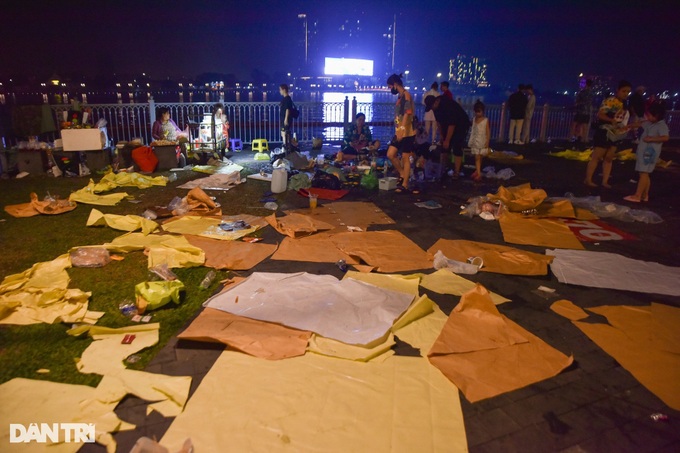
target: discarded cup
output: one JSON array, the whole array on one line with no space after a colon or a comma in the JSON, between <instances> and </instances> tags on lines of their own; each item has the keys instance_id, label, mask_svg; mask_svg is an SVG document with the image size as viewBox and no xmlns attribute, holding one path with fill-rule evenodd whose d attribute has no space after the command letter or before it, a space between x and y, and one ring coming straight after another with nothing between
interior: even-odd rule
<instances>
[{"instance_id":1,"label":"discarded cup","mask_svg":"<svg viewBox=\"0 0 680 453\"><path fill-rule=\"evenodd\" d=\"M483 267L484 263L483 259L482 258L478 256L473 256L475 257L469 257L467 260L468 263L476 266L480 269Z\"/></svg>"},{"instance_id":2,"label":"discarded cup","mask_svg":"<svg viewBox=\"0 0 680 453\"><path fill-rule=\"evenodd\" d=\"M319 195L310 193L309 196L309 205L310 209L314 209L317 207L318 201L318 196Z\"/></svg>"}]
</instances>

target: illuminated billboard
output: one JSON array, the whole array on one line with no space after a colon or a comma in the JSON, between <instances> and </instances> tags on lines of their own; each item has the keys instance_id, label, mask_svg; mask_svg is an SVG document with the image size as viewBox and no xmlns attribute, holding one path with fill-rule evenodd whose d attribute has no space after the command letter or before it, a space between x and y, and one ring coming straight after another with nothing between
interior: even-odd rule
<instances>
[{"instance_id":1,"label":"illuminated billboard","mask_svg":"<svg viewBox=\"0 0 680 453\"><path fill-rule=\"evenodd\" d=\"M325 62L324 75L348 75L369 76L373 76L373 60L325 57Z\"/></svg>"}]
</instances>

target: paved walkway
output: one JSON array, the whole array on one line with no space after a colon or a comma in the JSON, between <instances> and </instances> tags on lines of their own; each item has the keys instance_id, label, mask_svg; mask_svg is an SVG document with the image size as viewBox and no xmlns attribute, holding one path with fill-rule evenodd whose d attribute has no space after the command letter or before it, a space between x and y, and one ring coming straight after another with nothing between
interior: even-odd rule
<instances>
[{"instance_id":1,"label":"paved walkway","mask_svg":"<svg viewBox=\"0 0 680 453\"><path fill-rule=\"evenodd\" d=\"M583 308L607 304L624 305L647 305L653 301L680 307L680 298L560 284L554 276L526 277L481 273L469 278L513 300L498 307L502 313L565 354L574 354L574 364L558 376L513 392L472 404L461 398L469 449L474 452L525 452L680 451L680 413L669 408L641 385L634 377L567 320L548 309L552 300L534 293L539 284L555 288L560 296ZM459 209L468 197L497 191L498 182L488 182L478 185L466 178L431 187L419 196L376 191L367 196L360 190L351 192L345 199L372 201L396 221L396 227L425 250L439 238L464 239L503 244L503 239L497 224L458 215ZM677 191L680 174L680 165L652 174L651 201L643 207L659 214L666 221L656 225L606 220L612 225L639 239L584 244L588 250L614 252L633 258L680 267L680 196ZM524 149L525 161L493 162L497 170L510 165L517 175L506 186L529 182L556 197L572 191L576 196L599 195L605 200L623 204L622 197L633 193L636 185L628 181L634 176L634 162L615 163L611 190L587 189L582 185L585 163L545 156L545 148L538 146ZM194 377L191 392L195 390L222 350L222 346L177 340L173 338L149 365L147 371ZM116 434L120 452L127 452L139 436L161 437L172 421L154 413L146 417L146 403L136 398L127 398L116 411L122 419L138 425L137 430ZM332 264L286 263L267 260L256 267L257 271L303 271L341 276L339 269ZM217 197L224 207L240 190L264 193L268 184L249 180L247 184ZM457 304L459 297L427 293L447 314ZM282 208L304 207L306 200L290 191L279 198ZM431 200L440 202L444 209L428 210L415 207L412 202ZM680 163L680 149L667 145L661 157ZM402 343L396 345L397 355L416 355L417 351ZM268 227L264 232L265 241L273 243L279 235ZM669 421L653 421L649 415L660 412L669 416ZM80 452L104 452L101 446L86 445ZM253 155L245 151L234 156L234 161L243 161ZM542 253L544 249L536 247L525 248Z\"/></svg>"}]
</instances>

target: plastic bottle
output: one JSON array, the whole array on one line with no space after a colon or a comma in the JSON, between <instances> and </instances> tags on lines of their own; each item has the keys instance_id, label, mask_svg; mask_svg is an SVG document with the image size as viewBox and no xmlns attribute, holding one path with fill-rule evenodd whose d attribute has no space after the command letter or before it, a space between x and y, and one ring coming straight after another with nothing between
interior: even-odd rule
<instances>
[{"instance_id":1,"label":"plastic bottle","mask_svg":"<svg viewBox=\"0 0 680 453\"><path fill-rule=\"evenodd\" d=\"M348 265L347 267L346 261L341 259L336 262L336 264L338 267L342 272L346 272L348 269Z\"/></svg>"},{"instance_id":2,"label":"plastic bottle","mask_svg":"<svg viewBox=\"0 0 680 453\"><path fill-rule=\"evenodd\" d=\"M209 288L213 282L216 276L216 272L215 271L211 269L206 275L200 284L199 287L204 290Z\"/></svg>"}]
</instances>

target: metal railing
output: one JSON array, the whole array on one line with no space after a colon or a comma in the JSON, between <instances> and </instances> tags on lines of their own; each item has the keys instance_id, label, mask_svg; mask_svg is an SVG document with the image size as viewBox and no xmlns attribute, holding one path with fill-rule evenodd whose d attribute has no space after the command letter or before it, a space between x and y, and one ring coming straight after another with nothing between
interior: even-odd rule
<instances>
[{"instance_id":1,"label":"metal railing","mask_svg":"<svg viewBox=\"0 0 680 453\"><path fill-rule=\"evenodd\" d=\"M393 104L358 102L346 96L344 102L300 102L296 104L301 116L294 121L292 131L301 143L311 142L313 138L320 138L326 143L337 143L342 140L345 128L359 111L365 113L374 137L386 144L393 136ZM199 123L205 114L211 114L215 104L206 102L174 103L157 103L152 100L147 103L123 104L92 104L84 105L88 110L94 123L102 119L106 120L108 136L114 143L139 138L145 143L152 142L151 129L157 107L166 107L170 109L171 117L183 130L186 125ZM280 143L281 119L279 102L224 102L225 112L230 123L230 138L240 138L243 143L250 143L255 139L266 139L270 142ZM531 139L542 142L569 138L573 114L567 107L537 106L531 121ZM501 142L507 139L509 119L505 105L486 105L486 115L489 119L493 141ZM672 139L680 137L680 111L669 111L666 117ZM59 129L64 113L69 110L69 105L51 105ZM423 119L424 107L417 103L415 115ZM467 103L464 107L469 116L473 116L472 105ZM42 138L49 141L60 136L58 132ZM7 138L7 146L13 146L12 140Z\"/></svg>"}]
</instances>

